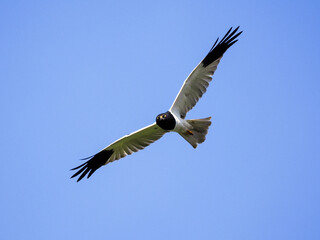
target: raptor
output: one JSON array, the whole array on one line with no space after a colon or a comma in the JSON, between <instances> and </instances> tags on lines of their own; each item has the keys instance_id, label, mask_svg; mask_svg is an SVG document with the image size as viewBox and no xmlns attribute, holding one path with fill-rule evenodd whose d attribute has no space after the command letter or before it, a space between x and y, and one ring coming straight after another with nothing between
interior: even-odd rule
<instances>
[{"instance_id":1,"label":"raptor","mask_svg":"<svg viewBox=\"0 0 320 240\"><path fill-rule=\"evenodd\" d=\"M233 30L233 32L231 27L221 40L218 38L204 59L197 65L184 82L170 109L166 112L158 115L154 123L117 140L96 154L86 159L87 161L79 166L72 169L77 171L71 178L80 175L77 182L87 175L87 179L99 168L102 166L131 154L145 148L149 145L162 137L166 132L175 132L182 136L194 149L199 143L204 143L208 129L211 124L211 117L200 119L185 120L187 112L191 110L206 91L214 73L223 55L232 45L238 41L237 38L243 31L238 32L239 26Z\"/></svg>"}]
</instances>

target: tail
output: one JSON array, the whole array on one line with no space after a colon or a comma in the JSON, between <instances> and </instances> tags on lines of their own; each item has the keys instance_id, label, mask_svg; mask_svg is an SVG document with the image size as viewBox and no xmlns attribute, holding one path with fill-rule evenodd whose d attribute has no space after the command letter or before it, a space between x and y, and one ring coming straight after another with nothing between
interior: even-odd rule
<instances>
[{"instance_id":1,"label":"tail","mask_svg":"<svg viewBox=\"0 0 320 240\"><path fill-rule=\"evenodd\" d=\"M209 118L197 119L187 120L187 121L191 126L191 130L184 133L180 133L181 136L187 141L195 148L197 147L197 144L199 144L205 141L206 137L207 132L208 134L208 129L211 124L211 117L207 117Z\"/></svg>"}]
</instances>

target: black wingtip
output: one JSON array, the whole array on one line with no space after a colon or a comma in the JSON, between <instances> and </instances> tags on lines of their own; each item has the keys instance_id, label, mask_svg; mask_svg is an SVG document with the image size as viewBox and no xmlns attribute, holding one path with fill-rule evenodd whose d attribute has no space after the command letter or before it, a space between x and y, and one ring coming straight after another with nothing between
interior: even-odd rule
<instances>
[{"instance_id":1,"label":"black wingtip","mask_svg":"<svg viewBox=\"0 0 320 240\"><path fill-rule=\"evenodd\" d=\"M82 179L87 175L87 178L89 178L97 169L106 164L108 160L111 156L113 154L113 150L103 150L98 153L90 157L82 159L80 160L89 160L84 163L76 167L71 169L72 170L76 170L80 168L76 173L71 176L72 179L80 174L81 174L77 181L78 182Z\"/></svg>"},{"instance_id":2,"label":"black wingtip","mask_svg":"<svg viewBox=\"0 0 320 240\"><path fill-rule=\"evenodd\" d=\"M233 28L231 27L217 45L218 39L216 41L205 58L203 59L202 63L204 67L206 67L215 61L219 58L225 53L227 49L231 47L237 40L236 38L243 32L241 31L237 33L238 29L239 31L240 26L238 26L232 31Z\"/></svg>"}]
</instances>

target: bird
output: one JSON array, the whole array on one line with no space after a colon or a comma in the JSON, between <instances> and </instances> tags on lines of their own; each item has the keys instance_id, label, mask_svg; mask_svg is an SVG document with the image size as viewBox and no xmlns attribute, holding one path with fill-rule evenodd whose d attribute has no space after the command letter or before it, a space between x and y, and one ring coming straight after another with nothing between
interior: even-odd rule
<instances>
[{"instance_id":1,"label":"bird","mask_svg":"<svg viewBox=\"0 0 320 240\"><path fill-rule=\"evenodd\" d=\"M231 27L220 41L217 39L204 59L197 65L184 82L170 109L164 113L158 114L154 123L149 125L130 134L126 135L112 143L97 153L87 158L81 159L88 161L70 170L77 170L77 172L70 177L73 178L79 175L77 183L86 176L88 178L98 169L102 166L125 157L126 156L143 149L160 138L165 134L169 132L176 132L181 136L194 148L205 141L211 121L211 117L199 119L194 119L186 120L186 114L191 110L206 91L210 83L220 61L224 54L232 45L238 41L237 37L242 33L238 27L234 29Z\"/></svg>"}]
</instances>

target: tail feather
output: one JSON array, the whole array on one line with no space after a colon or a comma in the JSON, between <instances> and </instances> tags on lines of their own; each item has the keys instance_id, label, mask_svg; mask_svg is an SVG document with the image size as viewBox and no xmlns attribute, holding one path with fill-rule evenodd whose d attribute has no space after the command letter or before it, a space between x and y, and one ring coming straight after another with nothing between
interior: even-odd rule
<instances>
[{"instance_id":1,"label":"tail feather","mask_svg":"<svg viewBox=\"0 0 320 240\"><path fill-rule=\"evenodd\" d=\"M206 134L208 133L208 129L211 124L211 117L207 117L209 118L197 119L187 120L187 121L191 126L193 128L189 129L192 133L192 134L185 132L187 133L180 133L181 136L187 141L195 148L197 147L197 144L200 144L204 142L206 138Z\"/></svg>"}]
</instances>

